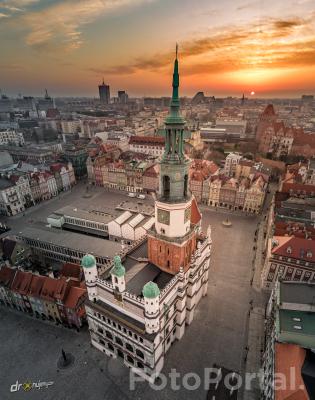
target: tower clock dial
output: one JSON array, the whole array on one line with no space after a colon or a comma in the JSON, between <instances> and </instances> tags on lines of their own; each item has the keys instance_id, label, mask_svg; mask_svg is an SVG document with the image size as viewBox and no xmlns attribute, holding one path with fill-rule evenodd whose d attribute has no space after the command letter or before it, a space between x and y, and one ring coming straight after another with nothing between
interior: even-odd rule
<instances>
[{"instance_id":1,"label":"tower clock dial","mask_svg":"<svg viewBox=\"0 0 315 400\"><path fill-rule=\"evenodd\" d=\"M168 225L170 224L170 215L169 211L160 209L158 209L157 212L157 216L158 222L163 224Z\"/></svg>"},{"instance_id":2,"label":"tower clock dial","mask_svg":"<svg viewBox=\"0 0 315 400\"><path fill-rule=\"evenodd\" d=\"M176 181L180 181L181 179L181 175L178 171L175 175L175 179Z\"/></svg>"}]
</instances>

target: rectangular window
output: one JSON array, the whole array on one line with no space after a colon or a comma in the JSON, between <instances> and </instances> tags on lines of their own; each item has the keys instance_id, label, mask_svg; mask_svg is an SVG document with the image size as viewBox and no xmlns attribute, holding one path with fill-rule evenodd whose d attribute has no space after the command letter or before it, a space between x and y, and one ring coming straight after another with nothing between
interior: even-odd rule
<instances>
[{"instance_id":1,"label":"rectangular window","mask_svg":"<svg viewBox=\"0 0 315 400\"><path fill-rule=\"evenodd\" d=\"M298 330L302 330L302 327L299 325L294 325L294 329Z\"/></svg>"}]
</instances>

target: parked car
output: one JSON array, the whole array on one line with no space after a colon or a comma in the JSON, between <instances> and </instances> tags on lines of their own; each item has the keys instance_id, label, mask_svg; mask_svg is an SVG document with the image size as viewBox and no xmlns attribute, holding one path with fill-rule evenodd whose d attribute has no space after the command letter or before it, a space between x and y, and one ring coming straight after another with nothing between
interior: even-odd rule
<instances>
[{"instance_id":1,"label":"parked car","mask_svg":"<svg viewBox=\"0 0 315 400\"><path fill-rule=\"evenodd\" d=\"M129 192L128 195L128 197L135 198L136 196L136 194L131 192Z\"/></svg>"},{"instance_id":2,"label":"parked car","mask_svg":"<svg viewBox=\"0 0 315 400\"><path fill-rule=\"evenodd\" d=\"M139 199L144 199L147 197L143 194L140 194L136 197Z\"/></svg>"}]
</instances>

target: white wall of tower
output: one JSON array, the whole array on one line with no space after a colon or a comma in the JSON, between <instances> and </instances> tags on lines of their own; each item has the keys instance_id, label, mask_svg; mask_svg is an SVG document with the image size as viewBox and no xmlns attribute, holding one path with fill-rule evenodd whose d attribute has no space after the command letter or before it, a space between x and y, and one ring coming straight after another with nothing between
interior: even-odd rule
<instances>
[{"instance_id":1,"label":"white wall of tower","mask_svg":"<svg viewBox=\"0 0 315 400\"><path fill-rule=\"evenodd\" d=\"M183 203L175 203L175 204L156 201L155 206L155 226L157 233L162 234L167 237L173 238L174 237L181 237L185 235L190 229L190 217L185 223L185 210L191 206L191 199L187 202ZM170 219L169 224L165 224L158 221L158 209L168 211L170 215Z\"/></svg>"}]
</instances>

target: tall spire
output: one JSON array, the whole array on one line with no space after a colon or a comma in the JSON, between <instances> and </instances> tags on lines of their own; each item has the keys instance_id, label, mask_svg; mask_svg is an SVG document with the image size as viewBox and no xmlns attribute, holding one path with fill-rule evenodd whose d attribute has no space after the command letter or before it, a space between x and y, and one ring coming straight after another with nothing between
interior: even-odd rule
<instances>
[{"instance_id":1,"label":"tall spire","mask_svg":"<svg viewBox=\"0 0 315 400\"><path fill-rule=\"evenodd\" d=\"M176 42L176 55L174 63L173 77L172 86L173 90L172 91L172 97L170 105L170 111L169 115L166 119L165 123L184 123L184 122L179 112L180 107L179 92L179 78L178 57L178 45Z\"/></svg>"},{"instance_id":2,"label":"tall spire","mask_svg":"<svg viewBox=\"0 0 315 400\"><path fill-rule=\"evenodd\" d=\"M172 101L171 106L174 105L179 106L179 95L178 91L179 87L179 81L178 62L178 45L176 42L176 57L174 63L173 82L172 84L173 88Z\"/></svg>"}]
</instances>

